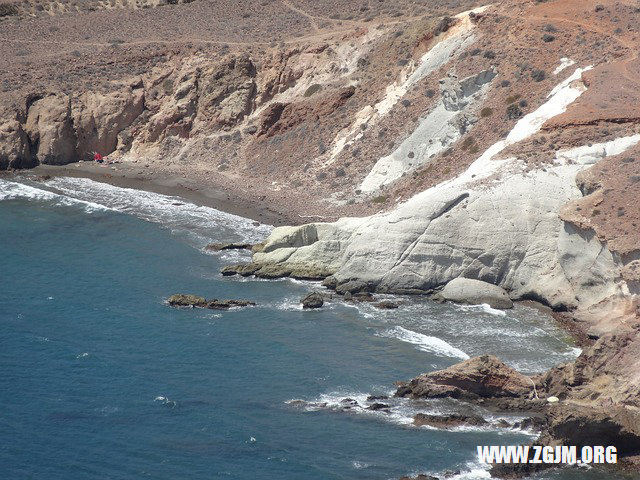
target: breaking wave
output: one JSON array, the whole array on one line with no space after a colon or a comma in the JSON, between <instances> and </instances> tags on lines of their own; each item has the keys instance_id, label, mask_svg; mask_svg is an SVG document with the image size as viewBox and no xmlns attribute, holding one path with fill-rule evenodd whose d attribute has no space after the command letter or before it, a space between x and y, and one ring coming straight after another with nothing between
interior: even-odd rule
<instances>
[{"instance_id":1,"label":"breaking wave","mask_svg":"<svg viewBox=\"0 0 640 480\"><path fill-rule=\"evenodd\" d=\"M445 341L437 337L430 336L409 330L400 326L376 333L377 336L388 338L393 338L416 345L420 350L440 355L458 358L466 361L470 356L461 350L454 347Z\"/></svg>"}]
</instances>

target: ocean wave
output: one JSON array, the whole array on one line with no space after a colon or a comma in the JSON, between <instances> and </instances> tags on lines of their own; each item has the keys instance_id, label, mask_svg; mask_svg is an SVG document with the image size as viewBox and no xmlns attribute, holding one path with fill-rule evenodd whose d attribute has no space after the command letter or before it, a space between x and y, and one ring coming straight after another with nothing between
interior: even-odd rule
<instances>
[{"instance_id":1,"label":"ocean wave","mask_svg":"<svg viewBox=\"0 0 640 480\"><path fill-rule=\"evenodd\" d=\"M489 304L480 304L478 305L456 305L457 308L464 311L478 311L492 315L497 316L504 317L508 315L504 310L496 309L492 308Z\"/></svg>"},{"instance_id":2,"label":"ocean wave","mask_svg":"<svg viewBox=\"0 0 640 480\"><path fill-rule=\"evenodd\" d=\"M381 337L398 339L398 340L416 345L420 350L445 356L458 358L466 361L470 356L461 350L454 347L445 341L437 337L430 336L409 330L400 326L395 327L375 334Z\"/></svg>"},{"instance_id":3,"label":"ocean wave","mask_svg":"<svg viewBox=\"0 0 640 480\"><path fill-rule=\"evenodd\" d=\"M155 397L154 402L156 402L166 406L170 408L174 408L177 406L177 402L169 399L168 397L162 396L159 396Z\"/></svg>"},{"instance_id":4,"label":"ocean wave","mask_svg":"<svg viewBox=\"0 0 640 480\"><path fill-rule=\"evenodd\" d=\"M83 201L90 199L94 202L120 212L131 214L148 221L179 229L198 233L202 240L208 241L220 234L221 228L241 236L244 241L251 242L260 241L272 231L272 226L258 223L246 218L209 207L196 205L180 197L160 194L146 191L120 187L84 178L57 177L43 183L48 187L53 188L67 196Z\"/></svg>"},{"instance_id":5,"label":"ocean wave","mask_svg":"<svg viewBox=\"0 0 640 480\"><path fill-rule=\"evenodd\" d=\"M92 201L74 198L29 185L21 183L4 180L0 180L0 201L20 199L36 200L49 202L55 205L68 206L82 206L89 213L96 211L106 211L113 210L108 207Z\"/></svg>"},{"instance_id":6,"label":"ocean wave","mask_svg":"<svg viewBox=\"0 0 640 480\"><path fill-rule=\"evenodd\" d=\"M403 426L413 426L414 416L419 413L441 414L442 410L435 404L428 407L423 404L416 404L408 399L393 397L393 392L387 392L382 396L370 397L369 393L349 391L336 391L322 394L313 400L293 399L284 402L289 406L302 409L307 412L328 411L345 413L365 416ZM386 404L386 408L373 410L369 408L376 403Z\"/></svg>"}]
</instances>

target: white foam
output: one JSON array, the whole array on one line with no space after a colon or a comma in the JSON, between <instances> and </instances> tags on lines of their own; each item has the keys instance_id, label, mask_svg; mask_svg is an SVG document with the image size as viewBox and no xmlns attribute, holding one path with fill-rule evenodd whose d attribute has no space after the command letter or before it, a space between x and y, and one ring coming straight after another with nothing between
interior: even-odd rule
<instances>
[{"instance_id":1,"label":"white foam","mask_svg":"<svg viewBox=\"0 0 640 480\"><path fill-rule=\"evenodd\" d=\"M177 406L177 402L171 400L167 397L163 396L159 396L155 397L154 402L157 402L163 404L161 405L166 405L170 407L170 408L174 408Z\"/></svg>"},{"instance_id":2,"label":"white foam","mask_svg":"<svg viewBox=\"0 0 640 480\"><path fill-rule=\"evenodd\" d=\"M87 352L83 352L85 353L82 353L76 356L76 359L84 358L89 356L89 353Z\"/></svg>"},{"instance_id":3,"label":"white foam","mask_svg":"<svg viewBox=\"0 0 640 480\"><path fill-rule=\"evenodd\" d=\"M482 480L491 478L488 465L484 466L477 463L468 463L466 466L468 470L462 472L457 474L449 478L452 480Z\"/></svg>"},{"instance_id":4,"label":"white foam","mask_svg":"<svg viewBox=\"0 0 640 480\"><path fill-rule=\"evenodd\" d=\"M496 309L492 308L489 304L481 304L479 305L457 305L461 310L470 311L480 311L489 314L501 317L507 316L507 313L503 310Z\"/></svg>"},{"instance_id":5,"label":"white foam","mask_svg":"<svg viewBox=\"0 0 640 480\"><path fill-rule=\"evenodd\" d=\"M376 333L377 336L389 338L393 338L416 345L420 350L444 356L458 358L466 360L471 357L459 349L454 347L445 341L439 338L423 334L406 329L400 326L395 327L381 332Z\"/></svg>"},{"instance_id":6,"label":"white foam","mask_svg":"<svg viewBox=\"0 0 640 480\"><path fill-rule=\"evenodd\" d=\"M88 213L94 211L106 211L110 210L108 207L88 200L73 198L29 185L17 182L4 180L0 180L0 201L9 200L22 199L42 201L48 201L55 205L74 206L83 206Z\"/></svg>"},{"instance_id":7,"label":"white foam","mask_svg":"<svg viewBox=\"0 0 640 480\"><path fill-rule=\"evenodd\" d=\"M220 234L221 229L226 229L241 236L244 241L256 242L261 240L273 230L271 226L263 224L256 225L252 220L205 206L198 206L179 197L164 195L152 192L119 187L83 178L57 177L44 183L74 199L85 201L89 199L103 207L107 207L117 211L134 215L147 221L161 224L173 229L192 232L206 241Z\"/></svg>"}]
</instances>

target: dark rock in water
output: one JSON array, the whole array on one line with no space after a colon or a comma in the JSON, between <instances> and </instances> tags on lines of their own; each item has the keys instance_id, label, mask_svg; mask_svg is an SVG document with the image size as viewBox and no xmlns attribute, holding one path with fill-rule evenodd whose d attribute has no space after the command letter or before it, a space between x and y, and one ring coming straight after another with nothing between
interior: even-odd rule
<instances>
[{"instance_id":1,"label":"dark rock in water","mask_svg":"<svg viewBox=\"0 0 640 480\"><path fill-rule=\"evenodd\" d=\"M323 296L319 293L313 292L301 299L302 304L304 309L315 309L320 308L324 305L324 300Z\"/></svg>"},{"instance_id":2,"label":"dark rock in water","mask_svg":"<svg viewBox=\"0 0 640 480\"><path fill-rule=\"evenodd\" d=\"M351 293L350 292L346 292L343 297L344 301L352 301L353 297Z\"/></svg>"},{"instance_id":3,"label":"dark rock in water","mask_svg":"<svg viewBox=\"0 0 640 480\"><path fill-rule=\"evenodd\" d=\"M223 276L229 276L238 274L242 276L249 276L254 275L259 278L272 279L291 277L303 280L322 280L332 273L323 268L314 268L301 266L297 267L286 266L282 264L274 263L257 264L252 262L248 264L231 265L223 268L221 272Z\"/></svg>"},{"instance_id":4,"label":"dark rock in water","mask_svg":"<svg viewBox=\"0 0 640 480\"><path fill-rule=\"evenodd\" d=\"M344 398L346 399L342 399L340 403L343 405L354 406L359 406L358 402L354 399L350 398Z\"/></svg>"},{"instance_id":5,"label":"dark rock in water","mask_svg":"<svg viewBox=\"0 0 640 480\"><path fill-rule=\"evenodd\" d=\"M224 300L212 299L207 301L205 308L212 309L227 309L237 307L255 306L256 304L255 302L240 300Z\"/></svg>"},{"instance_id":6,"label":"dark rock in water","mask_svg":"<svg viewBox=\"0 0 640 480\"><path fill-rule=\"evenodd\" d=\"M168 304L172 306L191 307L202 307L206 302L206 298L194 295L182 294L175 294L168 298Z\"/></svg>"},{"instance_id":7,"label":"dark rock in water","mask_svg":"<svg viewBox=\"0 0 640 480\"><path fill-rule=\"evenodd\" d=\"M511 427L511 424L505 420L503 419L501 419L499 420L493 424L495 427L502 428L507 428Z\"/></svg>"},{"instance_id":8,"label":"dark rock in water","mask_svg":"<svg viewBox=\"0 0 640 480\"><path fill-rule=\"evenodd\" d=\"M459 398L476 400L480 398L488 399L522 397L532 391L532 382L530 378L507 366L496 357L490 354L470 359L452 366L446 369L421 375L405 383L400 382L395 395L401 397L409 396L415 398Z\"/></svg>"},{"instance_id":9,"label":"dark rock in water","mask_svg":"<svg viewBox=\"0 0 640 480\"><path fill-rule=\"evenodd\" d=\"M371 302L375 301L375 298L371 293L367 292L360 292L358 293L352 294L352 300L360 302Z\"/></svg>"},{"instance_id":10,"label":"dark rock in water","mask_svg":"<svg viewBox=\"0 0 640 480\"><path fill-rule=\"evenodd\" d=\"M245 243L211 243L205 247L205 250L210 251L219 251L239 249L251 249L253 245Z\"/></svg>"},{"instance_id":11,"label":"dark rock in water","mask_svg":"<svg viewBox=\"0 0 640 480\"><path fill-rule=\"evenodd\" d=\"M547 423L545 418L541 417L530 417L522 420L522 421L514 423L513 427L518 429L541 430Z\"/></svg>"},{"instance_id":12,"label":"dark rock in water","mask_svg":"<svg viewBox=\"0 0 640 480\"><path fill-rule=\"evenodd\" d=\"M391 407L387 404L375 402L365 409L375 411L381 410L388 409Z\"/></svg>"},{"instance_id":13,"label":"dark rock in water","mask_svg":"<svg viewBox=\"0 0 640 480\"><path fill-rule=\"evenodd\" d=\"M414 425L419 426L429 426L444 429L448 429L460 426L479 426L486 425L488 422L479 416L459 414L439 415L431 415L421 413L414 415Z\"/></svg>"},{"instance_id":14,"label":"dark rock in water","mask_svg":"<svg viewBox=\"0 0 640 480\"><path fill-rule=\"evenodd\" d=\"M423 474L420 474L415 477L411 477L405 476L400 478L400 480L440 480L436 477L432 476Z\"/></svg>"},{"instance_id":15,"label":"dark rock in water","mask_svg":"<svg viewBox=\"0 0 640 480\"><path fill-rule=\"evenodd\" d=\"M244 264L232 265L224 267L221 272L223 276L230 276L234 275L249 276L254 274L259 268L259 266L253 263L248 264Z\"/></svg>"},{"instance_id":16,"label":"dark rock in water","mask_svg":"<svg viewBox=\"0 0 640 480\"><path fill-rule=\"evenodd\" d=\"M390 301L383 301L378 303L374 304L374 307L381 309L396 309L400 307L397 303Z\"/></svg>"},{"instance_id":17,"label":"dark rock in water","mask_svg":"<svg viewBox=\"0 0 640 480\"><path fill-rule=\"evenodd\" d=\"M243 307L257 305L253 302L242 300L224 300L212 299L208 300L203 297L194 295L176 294L169 297L168 302L169 306L180 307L202 308L224 310L234 307Z\"/></svg>"},{"instance_id":18,"label":"dark rock in water","mask_svg":"<svg viewBox=\"0 0 640 480\"><path fill-rule=\"evenodd\" d=\"M375 395L371 395L367 397L367 401L368 401L387 400L389 397L385 395L373 396Z\"/></svg>"}]
</instances>

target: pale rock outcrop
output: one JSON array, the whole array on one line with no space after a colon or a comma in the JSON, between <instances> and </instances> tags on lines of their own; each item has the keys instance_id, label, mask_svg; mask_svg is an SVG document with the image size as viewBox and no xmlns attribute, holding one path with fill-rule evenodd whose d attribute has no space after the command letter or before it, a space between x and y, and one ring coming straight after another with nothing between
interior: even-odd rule
<instances>
[{"instance_id":1,"label":"pale rock outcrop","mask_svg":"<svg viewBox=\"0 0 640 480\"><path fill-rule=\"evenodd\" d=\"M513 303L506 291L498 286L477 280L464 278L456 278L448 283L443 290L439 293L439 297L447 301L451 301L456 303L477 304L488 304L491 308L506 309L513 308Z\"/></svg>"},{"instance_id":2,"label":"pale rock outcrop","mask_svg":"<svg viewBox=\"0 0 640 480\"><path fill-rule=\"evenodd\" d=\"M411 62L402 72L399 79L387 86L383 98L373 105L367 105L356 115L356 119L350 126L339 132L334 141L330 157L326 165L332 164L345 147L353 144L363 137L362 126L372 127L390 112L395 105L421 80L455 59L476 40L473 33L474 25L471 19L471 15L481 13L489 7L484 6L455 15L456 23L446 31L443 38L438 42L416 62Z\"/></svg>"},{"instance_id":3,"label":"pale rock outcrop","mask_svg":"<svg viewBox=\"0 0 640 480\"><path fill-rule=\"evenodd\" d=\"M30 139L34 154L40 163L49 164L66 164L77 160L76 145L76 140L71 113L71 97L67 95L49 95L32 102L28 109L27 118L24 128Z\"/></svg>"},{"instance_id":4,"label":"pale rock outcrop","mask_svg":"<svg viewBox=\"0 0 640 480\"><path fill-rule=\"evenodd\" d=\"M92 92L83 93L73 104L72 113L77 140L77 154L84 159L94 151L106 155L116 150L118 143L118 134L134 122L134 120L144 111L144 93L142 88L133 89L129 87L110 94L103 94Z\"/></svg>"},{"instance_id":5,"label":"pale rock outcrop","mask_svg":"<svg viewBox=\"0 0 640 480\"><path fill-rule=\"evenodd\" d=\"M468 132L477 121L474 110L486 93L488 87L497 74L495 70L488 70L461 80L452 74L439 81L443 100L421 120L417 128L389 155L381 158L362 182L359 188L363 193L372 193L426 164L433 157L450 146Z\"/></svg>"},{"instance_id":6,"label":"pale rock outcrop","mask_svg":"<svg viewBox=\"0 0 640 480\"><path fill-rule=\"evenodd\" d=\"M16 120L10 120L0 124L0 170L4 170L8 168L28 168L36 165L36 161L31 154L27 135L23 128L22 124Z\"/></svg>"}]
</instances>

